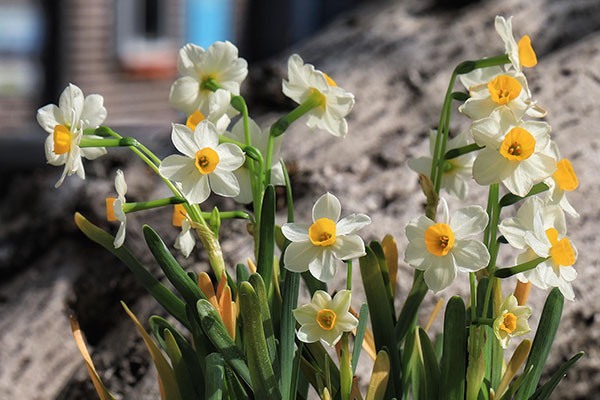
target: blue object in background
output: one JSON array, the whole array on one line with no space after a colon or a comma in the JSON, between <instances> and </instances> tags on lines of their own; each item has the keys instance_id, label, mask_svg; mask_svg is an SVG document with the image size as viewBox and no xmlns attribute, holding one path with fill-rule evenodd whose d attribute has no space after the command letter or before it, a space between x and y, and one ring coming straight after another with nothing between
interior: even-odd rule
<instances>
[{"instance_id":1,"label":"blue object in background","mask_svg":"<svg viewBox=\"0 0 600 400\"><path fill-rule=\"evenodd\" d=\"M234 13L232 0L186 0L186 7L185 15L186 23L186 42L198 45L206 49L209 46L216 41L232 40L234 35L232 22Z\"/></svg>"}]
</instances>

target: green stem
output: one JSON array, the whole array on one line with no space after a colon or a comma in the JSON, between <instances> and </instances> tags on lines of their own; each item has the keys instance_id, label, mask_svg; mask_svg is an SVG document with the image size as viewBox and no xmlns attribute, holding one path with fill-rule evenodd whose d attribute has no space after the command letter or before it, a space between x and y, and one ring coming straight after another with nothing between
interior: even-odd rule
<instances>
[{"instance_id":1,"label":"green stem","mask_svg":"<svg viewBox=\"0 0 600 400\"><path fill-rule=\"evenodd\" d=\"M140 202L128 202L123 205L123 212L127 213L139 211L156 208L163 207L168 205L179 204L184 203L186 200L182 197L174 196L172 197L155 200Z\"/></svg>"},{"instance_id":2,"label":"green stem","mask_svg":"<svg viewBox=\"0 0 600 400\"><path fill-rule=\"evenodd\" d=\"M350 291L352 290L352 260L349 260L345 262L347 266L347 282L346 289Z\"/></svg>"},{"instance_id":3,"label":"green stem","mask_svg":"<svg viewBox=\"0 0 600 400\"><path fill-rule=\"evenodd\" d=\"M486 210L488 217L488 223L484 231L484 240L483 242L489 250L489 245L490 229L492 218L493 208L493 204L498 202L498 195L499 185L490 185L488 195L487 206Z\"/></svg>"},{"instance_id":4,"label":"green stem","mask_svg":"<svg viewBox=\"0 0 600 400\"><path fill-rule=\"evenodd\" d=\"M483 318L479 317L481 318L477 318L471 323L474 325L484 325L493 326L494 319L492 318Z\"/></svg>"},{"instance_id":5,"label":"green stem","mask_svg":"<svg viewBox=\"0 0 600 400\"><path fill-rule=\"evenodd\" d=\"M470 288L471 304L470 308L471 315L471 319L473 322L476 318L476 303L477 295L475 283L475 274L474 272L470 272L469 274Z\"/></svg>"},{"instance_id":6,"label":"green stem","mask_svg":"<svg viewBox=\"0 0 600 400\"><path fill-rule=\"evenodd\" d=\"M135 146L138 144L137 140L128 137L119 139L98 139L94 138L82 137L82 138L79 144L79 148L100 147L124 147Z\"/></svg>"},{"instance_id":7,"label":"green stem","mask_svg":"<svg viewBox=\"0 0 600 400\"><path fill-rule=\"evenodd\" d=\"M209 78L202 81L200 87L201 85L201 89L205 90L209 90L214 92L218 90L218 89L222 89L222 86L213 78Z\"/></svg>"}]
</instances>

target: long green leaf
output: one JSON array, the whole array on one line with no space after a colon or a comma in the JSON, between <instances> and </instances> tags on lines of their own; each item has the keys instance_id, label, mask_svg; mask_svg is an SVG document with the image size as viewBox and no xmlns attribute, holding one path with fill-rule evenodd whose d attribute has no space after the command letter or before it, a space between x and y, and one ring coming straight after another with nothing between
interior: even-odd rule
<instances>
[{"instance_id":1,"label":"long green leaf","mask_svg":"<svg viewBox=\"0 0 600 400\"><path fill-rule=\"evenodd\" d=\"M417 270L414 275L413 284L403 305L395 328L395 332L396 340L401 343L413 324L415 323L417 316L418 310L428 290L428 288L423 277L423 272Z\"/></svg>"},{"instance_id":2,"label":"long green leaf","mask_svg":"<svg viewBox=\"0 0 600 400\"><path fill-rule=\"evenodd\" d=\"M261 213L260 226L259 243L257 261L257 271L263 278L268 294L272 284L275 238L275 222L276 200L274 187L271 185L267 185L263 198Z\"/></svg>"},{"instance_id":3,"label":"long green leaf","mask_svg":"<svg viewBox=\"0 0 600 400\"><path fill-rule=\"evenodd\" d=\"M239 293L240 309L244 326L244 338L253 390L257 398L279 400L282 398L278 388L277 381L269 357L269 353L264 333L259 298L255 290L251 284L247 282L242 282L239 287Z\"/></svg>"},{"instance_id":4,"label":"long green leaf","mask_svg":"<svg viewBox=\"0 0 600 400\"><path fill-rule=\"evenodd\" d=\"M422 328L418 328L418 333L422 351L422 356L425 374L425 380L427 388L427 398L433 400L438 400L439 398L438 394L441 388L440 385L440 371L435 354L433 346L426 332Z\"/></svg>"},{"instance_id":5,"label":"long green leaf","mask_svg":"<svg viewBox=\"0 0 600 400\"><path fill-rule=\"evenodd\" d=\"M359 320L358 325L356 329L356 333L353 347L352 360L352 373L355 374L365 334L366 331L369 313L368 312L368 307L367 303L362 303L359 313Z\"/></svg>"},{"instance_id":6,"label":"long green leaf","mask_svg":"<svg viewBox=\"0 0 600 400\"><path fill-rule=\"evenodd\" d=\"M213 345L221 354L225 360L240 377L252 388L250 373L244 354L229 335L226 328L221 319L219 314L208 300L203 299L198 301L196 306L200 318L202 329Z\"/></svg>"},{"instance_id":7,"label":"long green leaf","mask_svg":"<svg viewBox=\"0 0 600 400\"><path fill-rule=\"evenodd\" d=\"M558 288L554 288L550 292L546 300L540 319L536 333L529 356L526 363L525 369L533 368L530 372L517 393L516 399L521 400L528 399L535 391L542 373L551 348L560 322L564 301L564 297Z\"/></svg>"},{"instance_id":8,"label":"long green leaf","mask_svg":"<svg viewBox=\"0 0 600 400\"><path fill-rule=\"evenodd\" d=\"M187 303L194 304L199 300L205 298L197 283L193 281L179 264L160 237L150 226L144 224L143 229L144 238L151 252L167 278L181 294Z\"/></svg>"},{"instance_id":9,"label":"long green leaf","mask_svg":"<svg viewBox=\"0 0 600 400\"><path fill-rule=\"evenodd\" d=\"M307 287L309 291L311 299L317 290L322 290L327 292L328 290L327 284L315 278L309 271L301 272L301 276Z\"/></svg>"},{"instance_id":10,"label":"long green leaf","mask_svg":"<svg viewBox=\"0 0 600 400\"><path fill-rule=\"evenodd\" d=\"M300 365L302 357L302 351L304 343L300 342L293 360L291 378L289 387L288 392L289 396L288 397L289 400L295 400L297 396L297 392L299 379ZM287 399L284 396L283 399Z\"/></svg>"},{"instance_id":11,"label":"long green leaf","mask_svg":"<svg viewBox=\"0 0 600 400\"><path fill-rule=\"evenodd\" d=\"M569 370L584 354L584 352L580 352L576 354L559 368L546 383L541 386L530 398L530 400L546 400L550 399L551 394L561 381L566 375Z\"/></svg>"},{"instance_id":12,"label":"long green leaf","mask_svg":"<svg viewBox=\"0 0 600 400\"><path fill-rule=\"evenodd\" d=\"M243 400L251 398L246 390L246 389L233 370L227 365L225 365L225 380L228 394L228 398L232 400Z\"/></svg>"},{"instance_id":13,"label":"long green leaf","mask_svg":"<svg viewBox=\"0 0 600 400\"><path fill-rule=\"evenodd\" d=\"M206 386L204 400L221 400L223 396L224 386L224 380L225 370L223 357L218 353L212 353L207 356L206 361L207 374L206 377Z\"/></svg>"},{"instance_id":14,"label":"long green leaf","mask_svg":"<svg viewBox=\"0 0 600 400\"><path fill-rule=\"evenodd\" d=\"M390 303L390 308L392 312L392 318L394 325L396 322L396 318L394 306L394 298L392 285L390 280L390 276L386 258L385 255L384 250L380 242L374 240L369 243L369 247L373 250L379 264L383 281L385 286L388 291L388 300Z\"/></svg>"},{"instance_id":15,"label":"long green leaf","mask_svg":"<svg viewBox=\"0 0 600 400\"><path fill-rule=\"evenodd\" d=\"M192 346L184 336L171 325L168 321L161 317L157 316L153 316L148 320L153 333L163 348L167 351L167 347L164 336L165 330L169 330L174 338L181 353L190 377L192 377L192 382L198 397L204 392L204 377L200 361L196 352Z\"/></svg>"},{"instance_id":16,"label":"long green leaf","mask_svg":"<svg viewBox=\"0 0 600 400\"><path fill-rule=\"evenodd\" d=\"M299 290L300 274L295 272L287 271L283 287L283 299L281 321L280 354L281 371L280 386L283 399L288 399L295 398L295 394L290 392L293 375L294 343L296 322L291 310L297 308Z\"/></svg>"},{"instance_id":17,"label":"long green leaf","mask_svg":"<svg viewBox=\"0 0 600 400\"><path fill-rule=\"evenodd\" d=\"M250 276L249 281L258 297L262 322L262 326L267 346L270 362L277 377L278 372L278 360L276 342L271 316L268 303L266 288L263 280L260 274L255 273Z\"/></svg>"},{"instance_id":18,"label":"long green leaf","mask_svg":"<svg viewBox=\"0 0 600 400\"><path fill-rule=\"evenodd\" d=\"M464 303L461 297L455 296L449 300L446 308L444 320L443 345L443 349L441 365L441 382L440 387L444 389L440 393L440 399L451 400L464 400L466 372L467 348L466 319L466 312Z\"/></svg>"},{"instance_id":19,"label":"long green leaf","mask_svg":"<svg viewBox=\"0 0 600 400\"><path fill-rule=\"evenodd\" d=\"M192 382L192 378L189 373L181 352L173 335L169 329L164 329L164 336L165 342L167 349L167 353L171 361L175 377L182 400L192 400L197 399L198 395Z\"/></svg>"},{"instance_id":20,"label":"long green leaf","mask_svg":"<svg viewBox=\"0 0 600 400\"><path fill-rule=\"evenodd\" d=\"M396 338L394 334L394 326L392 316L393 311L390 308L390 304L388 300L388 291L384 283L379 264L373 251L367 245L366 250L367 255L360 258L360 270L362 279L366 294L370 317L376 348L378 351L387 346L391 364L392 378L388 388L388 394L401 392L400 371L401 366L398 357Z\"/></svg>"},{"instance_id":21,"label":"long green leaf","mask_svg":"<svg viewBox=\"0 0 600 400\"><path fill-rule=\"evenodd\" d=\"M114 237L90 222L80 214L76 212L75 217L75 222L79 229L90 239L108 250L124 263L142 285L157 301L168 313L172 315L186 327L190 326L186 316L185 305L181 300L166 287L157 280L134 256L129 249L124 246L117 248L113 248Z\"/></svg>"}]
</instances>

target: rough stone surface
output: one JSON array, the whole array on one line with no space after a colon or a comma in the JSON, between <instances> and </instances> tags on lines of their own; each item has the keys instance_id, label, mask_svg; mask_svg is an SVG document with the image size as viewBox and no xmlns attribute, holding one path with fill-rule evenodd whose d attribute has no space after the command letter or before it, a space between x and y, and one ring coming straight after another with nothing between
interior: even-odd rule
<instances>
[{"instance_id":1,"label":"rough stone surface","mask_svg":"<svg viewBox=\"0 0 600 400\"><path fill-rule=\"evenodd\" d=\"M416 176L406 167L406 159L427 154L426 132L437 124L443 96L452 68L460 61L499 54L504 49L492 26L494 15L516 15L513 23L517 34L529 34L541 63L526 72L536 100L549 111L547 118L563 156L571 159L580 179L580 188L568 198L581 214L580 220L568 219L570 234L579 251L578 278L574 283L577 301L565 304L563 319L546 371L552 371L579 349L587 352L559 387L554 397L564 399L596 399L600 390L600 307L598 298L597 223L600 213L596 200L600 194L597 122L600 118L600 11L596 0L567 2L546 0L490 2L484 1L452 10L415 0L368 7L344 16L314 38L252 71L247 87L250 111L264 127L293 106L279 92L288 53L297 52L356 95L357 103L349 119L349 136L341 141L324 132L309 132L300 120L286 135L282 153L292 172L297 220L309 219L312 203L327 190L341 199L344 213L366 212L374 221L362 234L368 240L394 234L402 251L406 243L402 232L409 219L424 211ZM158 398L155 374L142 343L117 301L123 298L144 321L150 313L161 313L119 262L78 233L70 216L78 210L103 227L116 231L116 226L103 222L105 196L113 191L114 169L124 168L132 201L161 197L168 194L147 168L131 160L125 150L115 150L109 157L86 163L87 181L69 178L59 190L52 189L59 170L48 166L23 172L3 172L0 178L6 191L0 201L0 295L0 392L13 399L95 398L71 335L66 314L73 312L78 316L104 381L120 398ZM127 244L139 258L160 276L145 247L140 229L142 222L154 226L169 244L178 232L169 226L171 213L161 210L133 215L128 220ZM252 250L243 222L223 223L223 247L229 266L246 259ZM145 139L161 156L170 153L167 121L161 128L125 130ZM457 293L468 296L467 275L460 275L453 286L437 294L428 293L419 320L424 323L437 300ZM412 268L400 263L398 308L411 285ZM467 203L485 205L486 191L473 182ZM181 263L199 272L208 268L201 251ZM452 133L468 128L469 120L454 112L451 127ZM364 300L358 270L354 278L354 309ZM538 316L546 293L533 289L530 302ZM363 355L360 372L362 385L368 380L371 362ZM510 264L515 254L507 246L500 257L500 265ZM235 207L230 200L215 199L216 204L223 210ZM330 288L341 289L344 279L341 272ZM440 317L432 330L440 329ZM451 209L459 204L450 200Z\"/></svg>"}]
</instances>

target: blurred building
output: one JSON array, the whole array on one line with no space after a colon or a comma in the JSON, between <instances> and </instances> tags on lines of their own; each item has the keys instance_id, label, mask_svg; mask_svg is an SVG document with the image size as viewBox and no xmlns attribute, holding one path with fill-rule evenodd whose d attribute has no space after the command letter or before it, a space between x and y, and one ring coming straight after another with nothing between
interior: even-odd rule
<instances>
[{"instance_id":1,"label":"blurred building","mask_svg":"<svg viewBox=\"0 0 600 400\"><path fill-rule=\"evenodd\" d=\"M251 61L264 59L317 30L327 20L361 0L84 0L0 0L0 137L13 136L15 131L32 130L35 125L35 110L46 103L56 103L63 88L70 82L80 86L85 93L99 93L104 96L110 124L154 124L180 120L181 116L167 104L169 89L177 74L177 51L184 42L192 42L205 47L216 40L231 40L240 46L242 56Z\"/></svg>"}]
</instances>

